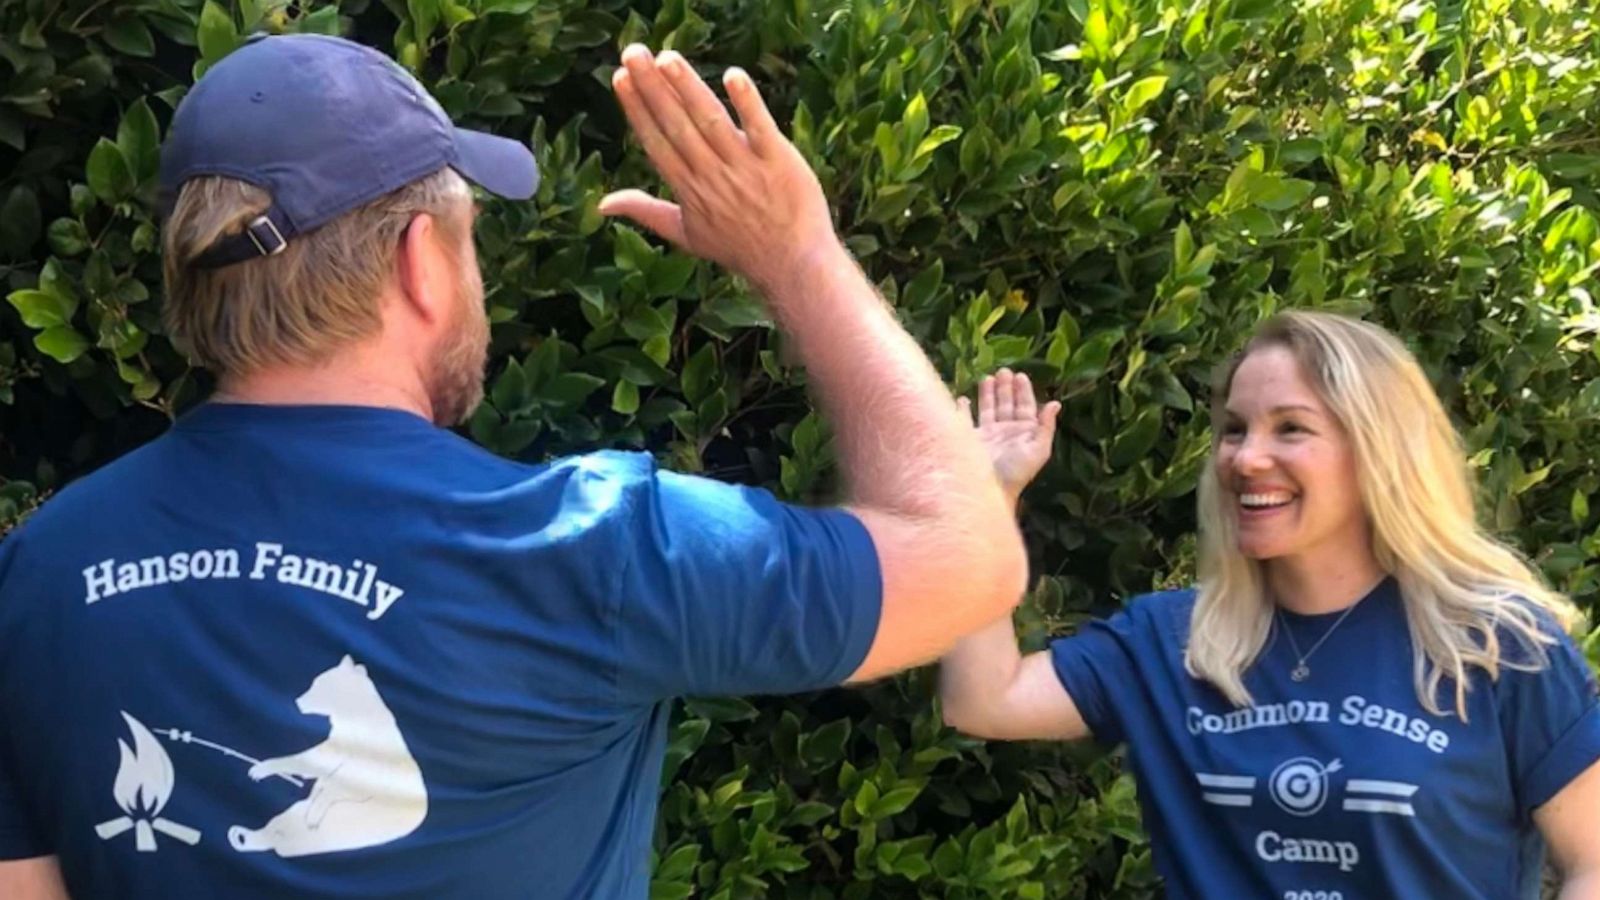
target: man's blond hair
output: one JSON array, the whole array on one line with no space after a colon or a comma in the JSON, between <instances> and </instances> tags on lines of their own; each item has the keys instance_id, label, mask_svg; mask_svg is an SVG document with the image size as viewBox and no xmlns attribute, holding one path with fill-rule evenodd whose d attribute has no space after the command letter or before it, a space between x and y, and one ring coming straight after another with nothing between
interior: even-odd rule
<instances>
[{"instance_id":1,"label":"man's blond hair","mask_svg":"<svg viewBox=\"0 0 1600 900\"><path fill-rule=\"evenodd\" d=\"M431 213L449 247L470 227L470 188L458 174L447 167L290 239L282 252L213 269L197 268L192 262L223 236L239 232L272 204L269 193L243 181L217 176L199 176L184 183L163 232L163 260L166 296L162 317L174 343L200 365L220 375L239 375L273 365L315 365L339 348L376 334L381 324L379 296L392 270L399 240L415 214Z\"/></svg>"}]
</instances>

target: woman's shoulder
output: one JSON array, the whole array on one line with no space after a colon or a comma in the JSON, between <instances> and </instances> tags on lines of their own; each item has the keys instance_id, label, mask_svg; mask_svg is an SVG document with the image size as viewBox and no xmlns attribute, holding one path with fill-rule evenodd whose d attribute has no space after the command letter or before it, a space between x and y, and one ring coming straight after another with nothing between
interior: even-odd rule
<instances>
[{"instance_id":1,"label":"woman's shoulder","mask_svg":"<svg viewBox=\"0 0 1600 900\"><path fill-rule=\"evenodd\" d=\"M1578 650L1568 629L1576 617L1575 611L1560 608L1519 595L1511 595L1488 605L1484 613L1488 625L1495 637L1502 663L1512 668L1542 669L1551 662L1550 655L1578 655Z\"/></svg>"},{"instance_id":2,"label":"woman's shoulder","mask_svg":"<svg viewBox=\"0 0 1600 900\"><path fill-rule=\"evenodd\" d=\"M1124 618L1130 626L1139 629L1149 629L1165 634L1186 635L1198 591L1192 587L1158 590L1133 596L1126 601L1119 616Z\"/></svg>"}]
</instances>

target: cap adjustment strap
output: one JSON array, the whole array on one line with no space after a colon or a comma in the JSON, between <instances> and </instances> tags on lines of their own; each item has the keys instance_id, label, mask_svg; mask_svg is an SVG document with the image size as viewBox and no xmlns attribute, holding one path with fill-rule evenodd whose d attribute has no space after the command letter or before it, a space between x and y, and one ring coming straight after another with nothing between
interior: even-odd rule
<instances>
[{"instance_id":1,"label":"cap adjustment strap","mask_svg":"<svg viewBox=\"0 0 1600 900\"><path fill-rule=\"evenodd\" d=\"M274 206L264 214L249 222L244 231L223 237L194 259L192 266L208 269L218 268L255 258L277 255L287 247L287 238L295 233L278 208Z\"/></svg>"}]
</instances>

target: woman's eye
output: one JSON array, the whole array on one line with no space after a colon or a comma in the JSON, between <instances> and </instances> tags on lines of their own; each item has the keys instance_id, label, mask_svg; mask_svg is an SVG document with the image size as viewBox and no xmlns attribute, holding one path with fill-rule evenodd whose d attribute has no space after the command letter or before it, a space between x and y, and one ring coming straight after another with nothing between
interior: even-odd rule
<instances>
[{"instance_id":1,"label":"woman's eye","mask_svg":"<svg viewBox=\"0 0 1600 900\"><path fill-rule=\"evenodd\" d=\"M1307 431L1299 424L1294 422L1285 422L1280 425L1280 433L1290 434L1293 433L1303 433Z\"/></svg>"}]
</instances>

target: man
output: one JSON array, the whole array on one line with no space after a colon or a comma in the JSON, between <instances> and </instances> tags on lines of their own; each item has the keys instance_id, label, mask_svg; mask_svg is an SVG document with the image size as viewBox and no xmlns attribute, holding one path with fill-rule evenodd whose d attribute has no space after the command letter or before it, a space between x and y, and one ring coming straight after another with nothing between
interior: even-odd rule
<instances>
[{"instance_id":1,"label":"man","mask_svg":"<svg viewBox=\"0 0 1600 900\"><path fill-rule=\"evenodd\" d=\"M0 860L0 896L163 897L194 891L223 897L643 897L666 725L674 696L802 691L871 678L926 661L1013 606L1025 576L1021 543L982 449L931 367L839 245L818 183L742 72L726 77L738 124L681 57L629 47L614 85L631 124L678 203L623 190L602 205L756 284L802 360L835 432L850 503L842 509L790 508L761 491L658 471L645 454L601 453L532 467L497 458L438 426L459 423L479 400L488 336L465 177L504 197L530 197L538 176L525 146L453 127L421 86L380 54L334 38L258 38L210 70L179 107L163 156L163 186L176 196L163 241L171 335L219 378L219 393L154 442L65 489L0 548Z\"/></svg>"}]
</instances>

